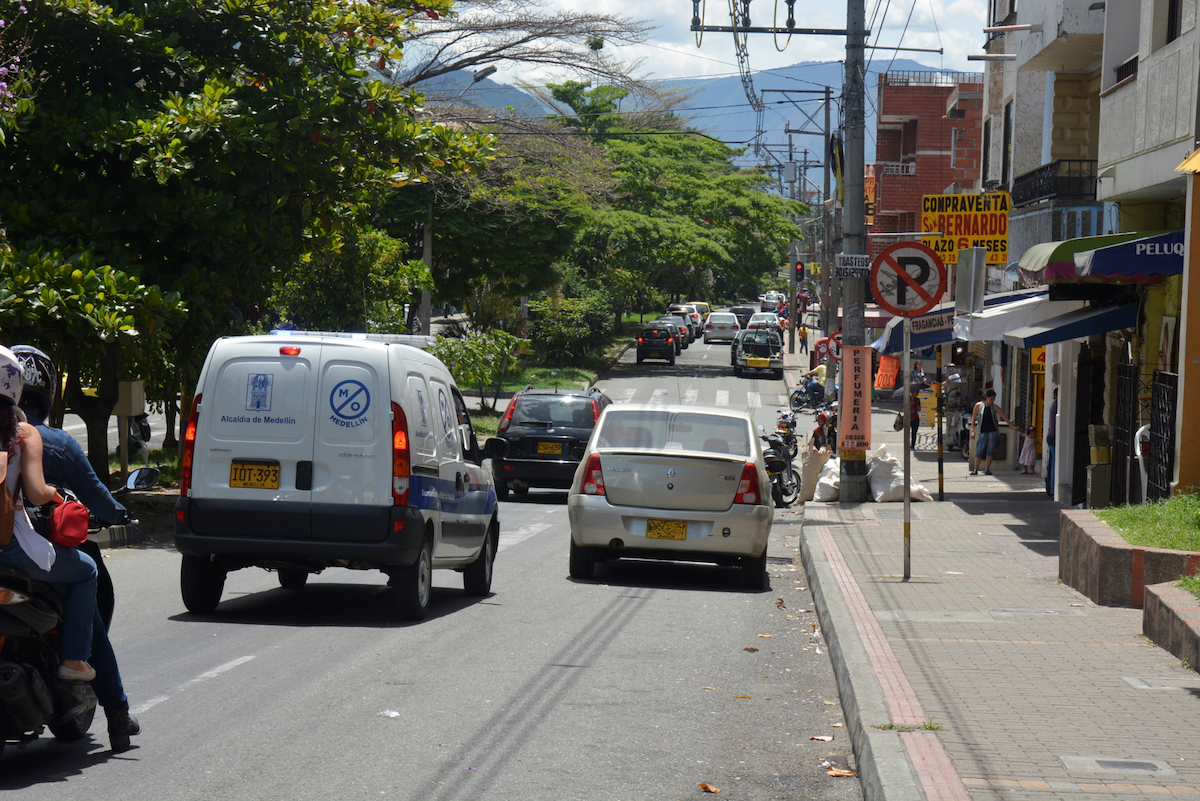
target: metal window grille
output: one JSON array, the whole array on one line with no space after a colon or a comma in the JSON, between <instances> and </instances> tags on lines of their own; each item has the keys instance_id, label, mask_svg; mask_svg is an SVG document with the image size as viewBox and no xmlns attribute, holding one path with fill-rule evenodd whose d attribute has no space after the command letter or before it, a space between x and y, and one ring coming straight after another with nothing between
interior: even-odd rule
<instances>
[{"instance_id":1,"label":"metal window grille","mask_svg":"<svg viewBox=\"0 0 1200 801\"><path fill-rule=\"evenodd\" d=\"M1151 404L1149 456L1147 463L1148 480L1146 501L1161 500L1170 497L1174 466L1175 428L1175 416L1178 378L1177 374L1158 370L1154 378Z\"/></svg>"}]
</instances>

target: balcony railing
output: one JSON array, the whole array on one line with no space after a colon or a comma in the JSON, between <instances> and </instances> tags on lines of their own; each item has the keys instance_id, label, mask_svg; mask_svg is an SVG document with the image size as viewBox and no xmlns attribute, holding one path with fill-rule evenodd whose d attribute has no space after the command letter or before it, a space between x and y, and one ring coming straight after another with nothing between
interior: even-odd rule
<instances>
[{"instance_id":1,"label":"balcony railing","mask_svg":"<svg viewBox=\"0 0 1200 801\"><path fill-rule=\"evenodd\" d=\"M886 176L912 176L916 175L916 162L898 163L892 163L884 163L876 165L882 167L882 174Z\"/></svg>"},{"instance_id":2,"label":"balcony railing","mask_svg":"<svg viewBox=\"0 0 1200 801\"><path fill-rule=\"evenodd\" d=\"M1018 206L1049 199L1063 199L1096 200L1097 160L1057 160L1017 177L1013 182L1011 195L1013 205Z\"/></svg>"},{"instance_id":3,"label":"balcony railing","mask_svg":"<svg viewBox=\"0 0 1200 801\"><path fill-rule=\"evenodd\" d=\"M1135 55L1124 63L1115 68L1116 82L1119 82L1129 77L1138 73L1139 56Z\"/></svg>"}]
</instances>

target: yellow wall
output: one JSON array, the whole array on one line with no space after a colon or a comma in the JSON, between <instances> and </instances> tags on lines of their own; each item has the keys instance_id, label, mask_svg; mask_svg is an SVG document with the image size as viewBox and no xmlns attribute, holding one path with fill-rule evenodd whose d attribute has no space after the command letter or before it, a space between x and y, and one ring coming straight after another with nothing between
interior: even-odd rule
<instances>
[{"instance_id":1,"label":"yellow wall","mask_svg":"<svg viewBox=\"0 0 1200 801\"><path fill-rule=\"evenodd\" d=\"M1176 468L1174 490L1180 492L1200 490L1200 426L1195 425L1193 416L1190 420L1185 410L1195 410L1200 402L1200 325L1188 325L1188 315L1181 314L1179 335L1180 349L1178 368L1179 378L1176 412ZM1185 247L1185 266L1181 292L1185 306L1200 313L1200 238L1196 234L1200 233L1200 176L1189 173Z\"/></svg>"}]
</instances>

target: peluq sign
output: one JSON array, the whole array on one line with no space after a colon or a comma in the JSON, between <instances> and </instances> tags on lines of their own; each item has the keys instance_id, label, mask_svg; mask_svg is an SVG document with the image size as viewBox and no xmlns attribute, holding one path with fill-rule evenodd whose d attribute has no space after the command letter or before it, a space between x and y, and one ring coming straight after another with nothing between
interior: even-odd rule
<instances>
[{"instance_id":1,"label":"peluq sign","mask_svg":"<svg viewBox=\"0 0 1200 801\"><path fill-rule=\"evenodd\" d=\"M921 241L936 253L945 264L957 264L959 250L979 247L987 250L987 264L1007 264L1010 260L1008 248L1008 235L1010 196L1005 192L991 192L983 194L929 195L923 197L922 220L922 231L929 234L941 232L941 236L925 236Z\"/></svg>"}]
</instances>

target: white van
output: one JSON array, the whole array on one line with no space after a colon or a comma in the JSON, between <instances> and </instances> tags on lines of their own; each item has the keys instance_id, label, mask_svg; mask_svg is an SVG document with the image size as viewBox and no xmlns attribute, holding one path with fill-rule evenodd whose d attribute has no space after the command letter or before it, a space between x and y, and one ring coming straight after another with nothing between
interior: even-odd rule
<instances>
[{"instance_id":1,"label":"white van","mask_svg":"<svg viewBox=\"0 0 1200 801\"><path fill-rule=\"evenodd\" d=\"M432 568L462 570L468 595L488 595L499 534L497 498L462 397L446 367L432 355L388 336L277 332L272 335L222 338L213 344L202 369L183 444L180 497L176 509L175 544L182 555L181 590L188 611L210 613L220 601L227 572L251 565L277 571L283 588L300 589L311 574L333 566L384 571L395 590L398 612L408 619L421 619L429 608Z\"/></svg>"}]
</instances>

